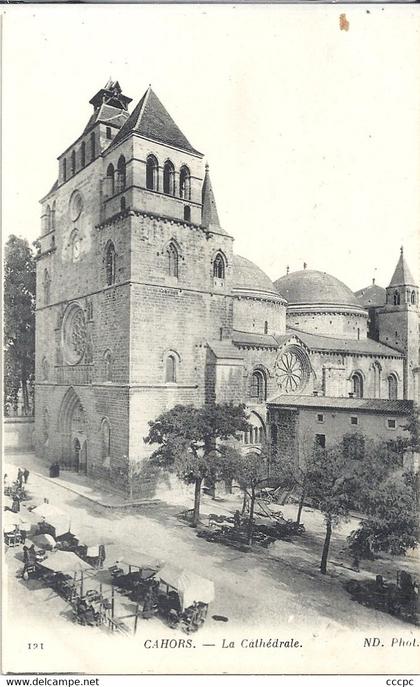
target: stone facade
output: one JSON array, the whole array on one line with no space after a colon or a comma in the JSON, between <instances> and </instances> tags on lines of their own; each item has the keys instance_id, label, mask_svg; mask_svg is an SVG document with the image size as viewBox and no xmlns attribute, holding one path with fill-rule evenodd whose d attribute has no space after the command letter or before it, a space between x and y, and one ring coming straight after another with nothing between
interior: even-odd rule
<instances>
[{"instance_id":1,"label":"stone facade","mask_svg":"<svg viewBox=\"0 0 420 687\"><path fill-rule=\"evenodd\" d=\"M130 459L141 463L144 477L140 482L142 493L151 493L157 484L146 462L149 449L143 442L150 420L178 403L200 405L207 402L245 402L249 408L251 429L243 438L244 445L258 447L266 436L267 402L279 396L314 395L342 398L360 394L372 398L389 398L389 376L393 376L392 398L413 398L413 387L407 383L407 365L418 369L418 351L409 343L418 318L418 301L397 313L403 341L367 339L368 312L356 302L346 286L322 273L288 275L286 288L294 290L294 302L253 263L233 254L233 239L220 225L207 166L203 170L203 155L192 147L150 88L130 115L127 108L130 99L123 95L118 83L110 82L91 99L94 110L82 135L59 158L58 180L41 202L41 235L38 242L36 334L36 406L35 439L37 453L50 462L58 460L64 467L123 484ZM296 284L309 282L308 292L315 293L311 278L332 297L332 303L296 302ZM300 423L279 426L278 438L287 445ZM385 331L392 316L388 310Z\"/></svg>"}]
</instances>

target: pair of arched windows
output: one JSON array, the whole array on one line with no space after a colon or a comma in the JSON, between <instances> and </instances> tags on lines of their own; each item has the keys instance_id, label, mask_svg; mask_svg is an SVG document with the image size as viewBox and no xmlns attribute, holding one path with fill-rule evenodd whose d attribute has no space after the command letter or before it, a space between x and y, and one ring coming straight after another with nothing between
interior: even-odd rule
<instances>
[{"instance_id":1,"label":"pair of arched windows","mask_svg":"<svg viewBox=\"0 0 420 687\"><path fill-rule=\"evenodd\" d=\"M250 387L250 397L258 402L262 402L266 400L267 394L267 382L265 373L261 369L257 369L252 372Z\"/></svg>"},{"instance_id":2,"label":"pair of arched windows","mask_svg":"<svg viewBox=\"0 0 420 687\"><path fill-rule=\"evenodd\" d=\"M397 291L395 291L393 297L393 304L396 305L400 305L400 293Z\"/></svg>"},{"instance_id":3,"label":"pair of arched windows","mask_svg":"<svg viewBox=\"0 0 420 687\"><path fill-rule=\"evenodd\" d=\"M116 280L116 254L114 245L111 240L107 245L105 255L106 281L108 286L114 284Z\"/></svg>"},{"instance_id":4,"label":"pair of arched windows","mask_svg":"<svg viewBox=\"0 0 420 687\"><path fill-rule=\"evenodd\" d=\"M96 141L95 132L92 132L90 136L90 154L91 162L96 156ZM86 142L82 141L80 148L80 168L85 167L86 163ZM72 176L76 173L77 163L77 159L76 152L77 151L73 150L70 157L70 170ZM68 174L67 163L67 159L63 157L62 164L62 174L64 183L67 179Z\"/></svg>"},{"instance_id":5,"label":"pair of arched windows","mask_svg":"<svg viewBox=\"0 0 420 687\"><path fill-rule=\"evenodd\" d=\"M122 154L118 161L116 171L112 163L108 164L106 176L108 181L107 195L113 195L120 192L125 190L126 186L126 163L125 158Z\"/></svg>"},{"instance_id":6,"label":"pair of arched windows","mask_svg":"<svg viewBox=\"0 0 420 687\"><path fill-rule=\"evenodd\" d=\"M159 191L159 164L157 158L153 155L149 155L146 160L146 188L150 190ZM170 195L176 195L176 177L175 168L173 164L170 160L166 160L163 169L163 193ZM184 164L179 171L179 197L185 199L189 200L191 196L191 177L189 168Z\"/></svg>"}]
</instances>

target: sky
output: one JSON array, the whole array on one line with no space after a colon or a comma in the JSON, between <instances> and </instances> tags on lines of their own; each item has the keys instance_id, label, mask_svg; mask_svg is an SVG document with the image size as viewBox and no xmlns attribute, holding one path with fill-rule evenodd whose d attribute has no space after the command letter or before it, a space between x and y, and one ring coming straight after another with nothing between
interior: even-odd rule
<instances>
[{"instance_id":1,"label":"sky","mask_svg":"<svg viewBox=\"0 0 420 687\"><path fill-rule=\"evenodd\" d=\"M385 287L390 280L402 246L415 277L419 280L420 174L420 14L418 6L362 5L294 5L143 5L16 5L3 7L3 241L11 232L33 241L40 234L40 199L57 179L57 156L80 135L91 113L90 99L112 76L133 101L131 108L141 98L149 83L193 146L204 153L209 166L221 224L235 238L234 251L256 262L273 280L304 265L331 273L355 290L367 286L373 278ZM339 18L344 8L349 25L348 31L340 30Z\"/></svg>"}]
</instances>

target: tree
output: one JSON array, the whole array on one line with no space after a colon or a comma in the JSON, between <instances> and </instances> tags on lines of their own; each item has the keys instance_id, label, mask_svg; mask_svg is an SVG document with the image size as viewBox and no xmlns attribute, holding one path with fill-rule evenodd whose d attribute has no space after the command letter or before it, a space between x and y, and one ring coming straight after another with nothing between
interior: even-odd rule
<instances>
[{"instance_id":1,"label":"tree","mask_svg":"<svg viewBox=\"0 0 420 687\"><path fill-rule=\"evenodd\" d=\"M345 456L342 446L335 446L329 449L316 448L308 460L307 467L307 492L312 498L316 507L323 513L325 519L326 531L320 566L321 573L326 574L328 557L333 528L341 521L347 518L350 510L354 505L359 482L357 478L357 461L349 461Z\"/></svg>"},{"instance_id":2,"label":"tree","mask_svg":"<svg viewBox=\"0 0 420 687\"><path fill-rule=\"evenodd\" d=\"M35 347L35 305L36 271L34 255L27 241L11 234L6 244L5 251L4 291L4 320L5 374L5 402L17 406L19 388L22 392L24 413L28 414L30 410L28 384L34 379Z\"/></svg>"},{"instance_id":3,"label":"tree","mask_svg":"<svg viewBox=\"0 0 420 687\"><path fill-rule=\"evenodd\" d=\"M216 480L224 477L224 467L229 460L235 460L236 452L232 447L221 442L234 438L239 439L239 433L249 430L244 405L222 404L210 404L199 408L189 405L178 405L158 416L156 420L149 422L150 429L148 436L143 440L147 443L159 445L150 458L163 468L176 473L184 482L195 484L194 505L192 525L197 526L199 519L199 514L202 484L204 479Z\"/></svg>"},{"instance_id":4,"label":"tree","mask_svg":"<svg viewBox=\"0 0 420 687\"><path fill-rule=\"evenodd\" d=\"M243 454L239 454L235 462L235 478L243 491L245 496L249 498L249 513L247 539L247 543L251 545L253 540L254 518L254 510L257 490L260 485L267 482L268 476L268 467L270 463L270 450L268 446L263 446L261 452L252 451Z\"/></svg>"},{"instance_id":5,"label":"tree","mask_svg":"<svg viewBox=\"0 0 420 687\"><path fill-rule=\"evenodd\" d=\"M348 538L349 548L358 559L373 558L374 554L381 551L390 553L392 555L404 555L409 548L415 548L417 544L416 536L417 532L416 477L412 471L404 472L391 472L371 494L367 506L367 518L362 521L357 529L352 532Z\"/></svg>"}]
</instances>

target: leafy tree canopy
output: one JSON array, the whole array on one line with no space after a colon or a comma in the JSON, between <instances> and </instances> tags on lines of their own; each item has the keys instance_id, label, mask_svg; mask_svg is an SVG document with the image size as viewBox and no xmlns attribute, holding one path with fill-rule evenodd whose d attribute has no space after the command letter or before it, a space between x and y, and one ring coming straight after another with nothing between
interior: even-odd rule
<instances>
[{"instance_id":1,"label":"leafy tree canopy","mask_svg":"<svg viewBox=\"0 0 420 687\"><path fill-rule=\"evenodd\" d=\"M5 358L5 402L16 405L19 388L22 388L25 411L29 412L28 382L32 380L34 376L35 342L35 304L36 270L34 257L31 248L26 240L11 235L6 243L5 252L4 281L4 336Z\"/></svg>"}]
</instances>

